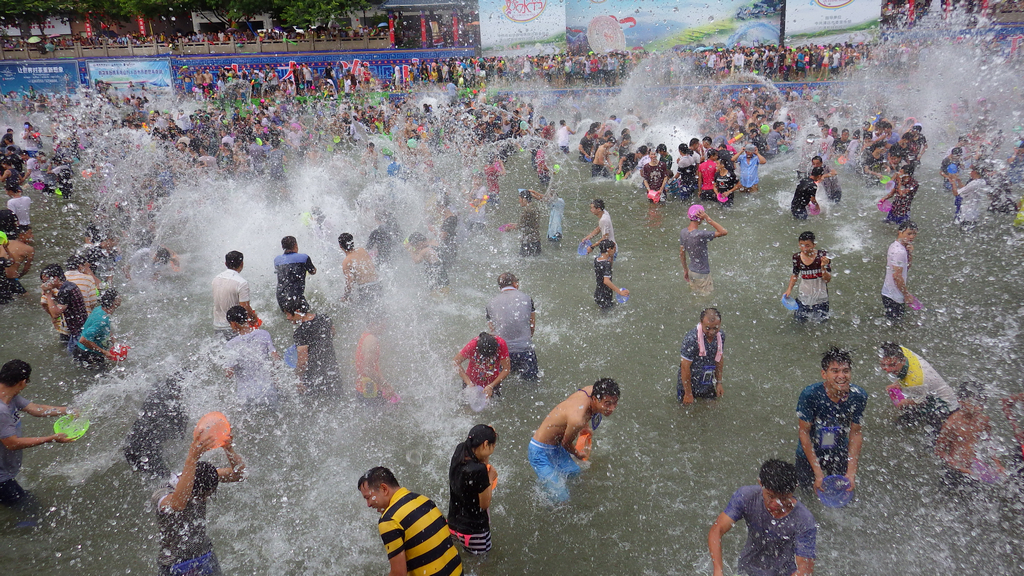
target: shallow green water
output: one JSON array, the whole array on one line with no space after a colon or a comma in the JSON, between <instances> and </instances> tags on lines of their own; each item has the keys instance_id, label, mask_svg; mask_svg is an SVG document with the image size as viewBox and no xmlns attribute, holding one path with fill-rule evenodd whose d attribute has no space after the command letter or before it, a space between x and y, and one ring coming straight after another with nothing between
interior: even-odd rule
<instances>
[{"instance_id":1,"label":"shallow green water","mask_svg":"<svg viewBox=\"0 0 1024 576\"><path fill-rule=\"evenodd\" d=\"M403 397L401 405L380 412L341 400L316 404L291 396L280 413L241 421L231 387L211 357L209 284L228 249L243 250L254 302L280 349L289 345L291 329L275 308L272 263L280 236L294 233L321 271L306 288L314 307L336 319L338 353L348 371L362 321L340 303L340 258L334 243L301 226L299 213L320 204L334 225L327 238L353 228L361 245L371 225L355 200L364 189L355 178L323 169L303 170L288 200L228 183L179 193L160 213L161 239L184 258L183 274L128 287L114 327L134 348L123 368L97 378L71 367L58 350L51 328L37 304L38 279L25 282L33 295L2 310L7 335L0 344L1 358L22 357L36 368L26 397L44 403L90 405L94 425L80 442L28 450L19 480L54 509L44 527L32 533L0 528L5 575L154 573L157 546L154 516L144 508L153 487L143 486L125 464L119 449L148 385L185 364L194 368L186 390L192 421L211 409L225 410L235 423L237 450L247 458L249 476L243 484L223 486L210 508L210 533L226 574L380 574L387 566L372 513L354 488L359 475L373 465L391 466L404 486L432 497L447 510L447 460L473 423L490 422L501 435L493 461L501 476L491 511L494 551L483 561L467 560L470 574L710 574L706 531L737 487L754 483L761 461L774 456L792 461L796 442L795 402L801 388L819 380L819 355L832 342L855 351L854 382L870 391L856 501L844 510L828 510L802 496L819 521L818 574L905 574L1020 573L1024 567L1020 502L995 491L970 504L949 501L939 490L937 465L920 433L895 430L874 346L894 338L927 358L951 384L971 378L990 383L996 395L1020 391L1022 274L1018 266L1024 236L999 217L966 235L951 223L952 203L932 178L924 178L913 212L920 228L909 286L927 307L899 327L885 326L879 297L887 247L896 234L873 205L882 192L843 176L844 202L803 223L788 215L794 167L785 161L767 166L760 194L740 197L732 210L709 210L730 232L710 245L716 293L705 301L694 298L682 278L677 245L687 205L651 206L626 183L590 182L569 158L555 184L566 201L564 245L545 242L541 258L521 260L516 234L499 234L496 225L517 220L514 188L536 185L521 154L502 183L504 201L485 232L462 246L451 294L437 298L426 294L419 271L406 261L388 275L389 333L384 336L385 370ZM537 348L544 377L538 386L509 381L503 399L478 415L462 406L450 358L486 324L482 308L497 291L495 278L506 269L515 272L538 306ZM593 462L571 489L570 503L554 508L539 500L526 458L526 442L547 411L572 391L605 375L617 379L624 391L618 410L597 432ZM720 307L726 339L724 399L680 407L674 390L680 340L706 305ZM831 296L833 320L825 326L795 326L780 303L798 233L811 229L835 257ZM615 282L632 290L630 302L605 315L594 306L592 262L575 254L575 242L597 225L586 206L592 196L605 198L623 251L615 265ZM62 259L77 237L82 217L36 202L32 212L39 234L37 265ZM426 185L414 181L389 192L415 206ZM725 539L730 564L746 536L741 525ZM24 435L45 434L49 424L26 416ZM418 208L402 215L407 234L417 228ZM183 461L185 441L170 452L172 469ZM999 433L1008 439L1005 423L996 410L989 410Z\"/></svg>"}]
</instances>

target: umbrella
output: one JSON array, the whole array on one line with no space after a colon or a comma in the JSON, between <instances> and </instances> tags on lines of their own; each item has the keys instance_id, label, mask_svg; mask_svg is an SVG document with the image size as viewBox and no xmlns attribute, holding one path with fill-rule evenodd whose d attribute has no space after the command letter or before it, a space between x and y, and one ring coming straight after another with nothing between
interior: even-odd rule
<instances>
[{"instance_id":1,"label":"umbrella","mask_svg":"<svg viewBox=\"0 0 1024 576\"><path fill-rule=\"evenodd\" d=\"M273 29L274 31L279 32L284 32L284 30L283 28L279 26L275 26Z\"/></svg>"},{"instance_id":2,"label":"umbrella","mask_svg":"<svg viewBox=\"0 0 1024 576\"><path fill-rule=\"evenodd\" d=\"M378 24L377 27L388 27L388 23L380 23L382 24Z\"/></svg>"},{"instance_id":3,"label":"umbrella","mask_svg":"<svg viewBox=\"0 0 1024 576\"><path fill-rule=\"evenodd\" d=\"M236 32L240 31L238 29L233 27L230 27L225 29L226 32Z\"/></svg>"},{"instance_id":4,"label":"umbrella","mask_svg":"<svg viewBox=\"0 0 1024 576\"><path fill-rule=\"evenodd\" d=\"M30 44L32 44L39 43L42 39L37 36L31 36L26 42Z\"/></svg>"},{"instance_id":5,"label":"umbrella","mask_svg":"<svg viewBox=\"0 0 1024 576\"><path fill-rule=\"evenodd\" d=\"M63 35L59 34L52 34L47 37L49 38L57 38Z\"/></svg>"}]
</instances>

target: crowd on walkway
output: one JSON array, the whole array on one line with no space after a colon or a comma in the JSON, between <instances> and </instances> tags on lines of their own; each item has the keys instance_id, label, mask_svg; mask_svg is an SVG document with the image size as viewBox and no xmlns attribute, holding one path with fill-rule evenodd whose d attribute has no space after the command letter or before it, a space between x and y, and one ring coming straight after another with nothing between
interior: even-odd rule
<instances>
[{"instance_id":1,"label":"crowd on walkway","mask_svg":"<svg viewBox=\"0 0 1024 576\"><path fill-rule=\"evenodd\" d=\"M796 156L802 173L796 184L790 213L813 229L816 212L843 201L840 178L864 178L888 204L894 239L888 248L877 314L896 324L916 307L910 274L918 228L911 218L917 173L930 169L948 183L950 210L968 235L985 216L1009 223L1017 211L1024 177L1024 142L1011 142L997 130L986 100L965 105L963 137L955 148L929 153L925 127L913 118L882 112L862 125L830 126L828 110L810 88L783 94L767 89L736 94L706 91L693 101L707 112L698 137L666 142L636 142L648 122L630 110L586 126L581 118L545 118L522 100L455 99L435 105L352 104L339 111L273 93L241 107L221 107L211 100L191 113L159 111L141 92L122 96L102 91L77 100L52 99L48 108L49 131L24 123L0 136L0 177L11 200L0 214L0 263L5 269L0 300L35 299L37 269L39 302L69 360L85 369L103 370L124 359L110 322L123 300L135 297L130 278L157 281L181 268L175 248L158 242L153 216L176 191L236 179L256 179L287 196L289 170L341 156L357 158L361 179L415 179L437 183L441 192L411 234L401 230L391 205L376 208L372 230L334 231L318 211L303 216L344 252L345 300L359 316L361 325L351 382L336 352L334 321L305 298L307 277L322 271L285 230L274 262L251 263L237 248L224 255L224 269L202 271L212 279L210 331L224 340L224 371L246 411L274 410L288 395L307 399L340 398L375 407L401 402L401 387L387 380L380 339L389 327L381 306L384 278L400 258L413 263L432 292L443 296L458 279L459 238L495 226L486 216L510 187L504 162L527 158L537 177L515 195L522 216L504 230L518 232L523 259L541 254L543 241L561 242L564 203L549 182L574 161L596 178L626 181L637 203L684 203L689 225L679 232L679 260L688 286L701 297L715 292L708 244L730 234L713 216L759 192L760 166ZM832 347L820 358L821 382L806 387L796 400L795 457L762 463L758 485L739 487L709 530L708 547L716 576L724 573L721 539L738 520L747 521L749 535L737 567L747 574L812 574L817 553L814 515L796 498L797 486L844 495L856 489L868 392L854 383L852 353ZM448 470L448 515L426 497L403 488L389 468L373 467L355 483L368 506L382 513L377 525L393 574L461 574L460 553L479 555L491 550L490 507L499 473L488 462L498 446L499 430L479 424L456 446ZM163 574L221 572L206 526L207 501L220 484L243 479L245 465L232 440L196 433L180 472L169 480L162 446L185 429L180 375L157 384L126 442L125 457L158 488L152 498L162 535L158 562ZM950 489L968 497L994 478L1000 482L1019 472L1020 445L1011 459L988 452L984 386L950 386L921 355L896 342L879 342L880 367L895 377L888 391L901 424L929 436ZM536 308L513 272L496 277L496 293L485 310L489 327L452 354L452 377L462 380L470 406L490 403L514 377L527 385L542 378L535 344ZM628 384L603 378L581 386L548 413L529 440L528 462L549 500L564 503L603 419L612 416ZM71 440L64 434L21 438L17 412L41 417L66 415L69 408L32 403L20 395L30 386L31 365L12 358L0 370L0 501L22 513L27 526L38 520L44 508L16 482L23 448ZM726 337L722 312L707 306L682 338L675 396L683 405L725 398ZM797 247L783 296L800 323L829 322L830 258L810 229L788 240ZM77 246L61 245L63 262L34 263L34 246L56 240L31 222L31 202L71 197L96 207ZM580 253L592 255L597 309L615 308L631 296L612 275L620 242L602 197L588 204L597 226L579 242ZM274 266L277 311L254 310L245 268ZM260 320L279 313L295 326L291 345L281 354ZM156 156L148 165L127 167L112 150L144 149ZM443 154L459 154L459 173L442 173L435 160ZM275 385L274 366L282 360L290 367L290 386ZM229 465L218 469L200 457L223 448ZM133 190L108 203L91 190ZM746 54L737 51L725 69L747 68ZM706 56L710 75L719 75L717 52ZM550 204L547 233L543 232L539 205ZM769 51L748 55L763 64ZM806 58L804 75L816 72Z\"/></svg>"}]
</instances>

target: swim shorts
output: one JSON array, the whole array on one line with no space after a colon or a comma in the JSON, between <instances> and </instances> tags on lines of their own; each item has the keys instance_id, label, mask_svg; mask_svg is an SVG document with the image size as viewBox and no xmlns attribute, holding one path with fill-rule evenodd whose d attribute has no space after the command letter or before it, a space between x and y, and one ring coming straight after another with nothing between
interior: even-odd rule
<instances>
[{"instance_id":1,"label":"swim shorts","mask_svg":"<svg viewBox=\"0 0 1024 576\"><path fill-rule=\"evenodd\" d=\"M560 445L554 446L541 443L531 438L528 448L528 459L536 474L543 488L555 502L563 502L569 500L569 495L566 485L566 480L579 474L581 470L566 449Z\"/></svg>"}]
</instances>

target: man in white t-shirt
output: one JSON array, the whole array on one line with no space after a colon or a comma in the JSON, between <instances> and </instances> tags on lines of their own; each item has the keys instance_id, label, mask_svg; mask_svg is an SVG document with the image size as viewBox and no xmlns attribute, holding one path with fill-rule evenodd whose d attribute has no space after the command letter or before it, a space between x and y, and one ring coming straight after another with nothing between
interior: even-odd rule
<instances>
[{"instance_id":1,"label":"man in white t-shirt","mask_svg":"<svg viewBox=\"0 0 1024 576\"><path fill-rule=\"evenodd\" d=\"M915 301L907 286L908 271L912 260L913 243L918 231L918 227L914 222L907 220L900 224L898 229L897 238L889 247L887 253L886 271L882 289L882 300L885 310L886 318L892 321L899 321L904 314L906 305Z\"/></svg>"},{"instance_id":2,"label":"man in white t-shirt","mask_svg":"<svg viewBox=\"0 0 1024 576\"><path fill-rule=\"evenodd\" d=\"M987 168L973 164L970 168L970 181L962 187L956 185L956 180L952 180L953 184L953 195L962 199L961 208L959 218L962 228L966 230L974 227L981 218L981 210L984 203L988 201L991 190L986 180Z\"/></svg>"},{"instance_id":3,"label":"man in white t-shirt","mask_svg":"<svg viewBox=\"0 0 1024 576\"><path fill-rule=\"evenodd\" d=\"M563 153L569 154L569 148L570 134L575 134L566 124L565 119L559 121L559 127L556 133L556 140L557 144Z\"/></svg>"},{"instance_id":4,"label":"man in white t-shirt","mask_svg":"<svg viewBox=\"0 0 1024 576\"><path fill-rule=\"evenodd\" d=\"M276 408L278 404L278 395L272 372L272 363L280 360L280 356L274 346L271 335L266 330L254 328L249 319L249 312L241 306L233 306L225 313L234 335L225 346L227 375L235 380L237 397L250 408L268 407Z\"/></svg>"},{"instance_id":5,"label":"man in white t-shirt","mask_svg":"<svg viewBox=\"0 0 1024 576\"><path fill-rule=\"evenodd\" d=\"M243 268L243 253L236 251L231 251L225 255L226 270L213 279L212 283L214 304L213 311L213 322L215 331L230 340L235 335L226 317L227 310L236 305L241 306L248 311L252 324L257 327L262 323L250 305L250 295L248 282L239 274Z\"/></svg>"},{"instance_id":6,"label":"man in white t-shirt","mask_svg":"<svg viewBox=\"0 0 1024 576\"><path fill-rule=\"evenodd\" d=\"M743 70L745 61L745 57L742 51L738 50L733 57L733 73L741 73Z\"/></svg>"},{"instance_id":7,"label":"man in white t-shirt","mask_svg":"<svg viewBox=\"0 0 1024 576\"><path fill-rule=\"evenodd\" d=\"M599 218L598 227L580 241L582 243L594 237L596 241L592 244L595 245L605 239L615 242L614 230L610 215L605 209L605 205L603 199L594 199L591 203L590 209L593 214ZM586 251L589 253L593 246L589 246Z\"/></svg>"}]
</instances>

